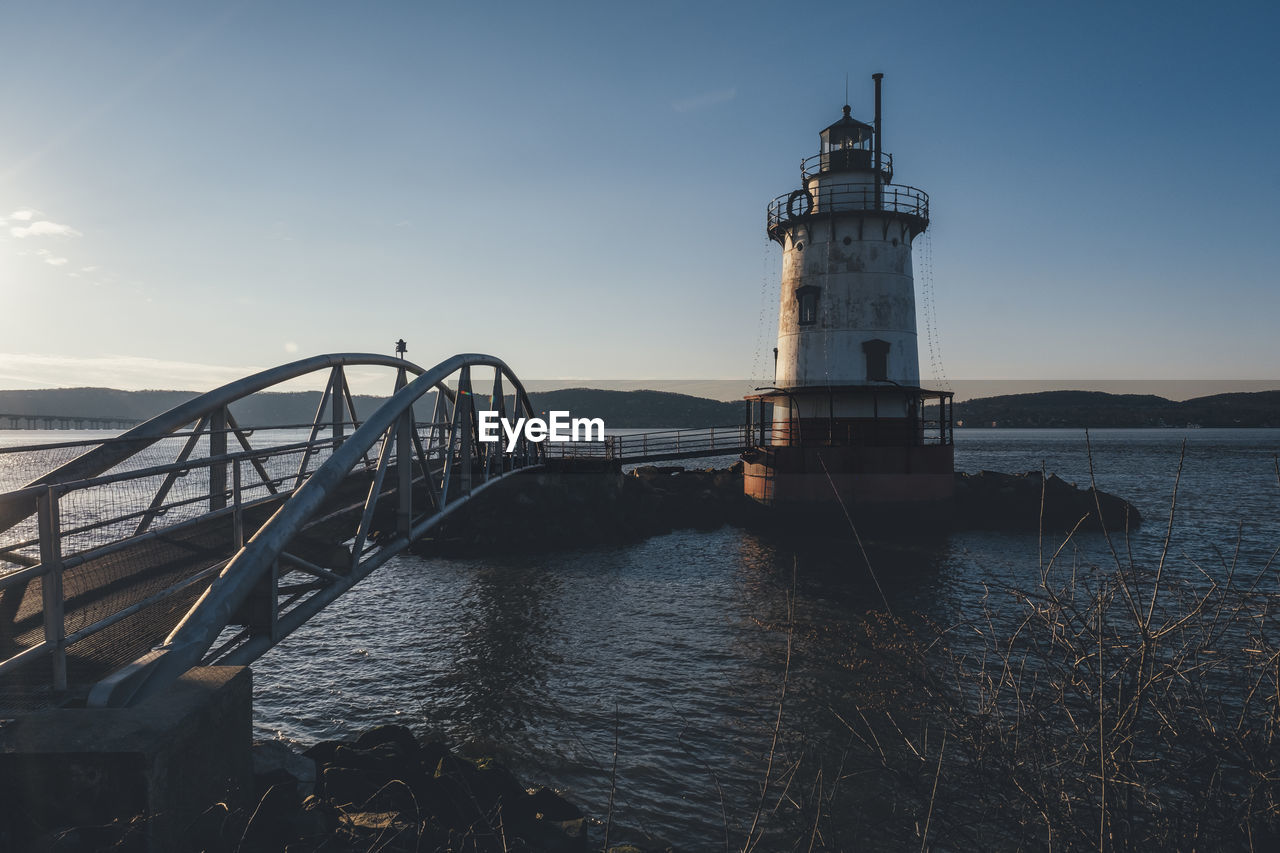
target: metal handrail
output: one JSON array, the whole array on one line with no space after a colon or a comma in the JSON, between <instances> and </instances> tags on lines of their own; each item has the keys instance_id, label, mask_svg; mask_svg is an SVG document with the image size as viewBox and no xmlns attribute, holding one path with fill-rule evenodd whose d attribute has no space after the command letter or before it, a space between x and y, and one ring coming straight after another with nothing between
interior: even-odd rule
<instances>
[{"instance_id":1,"label":"metal handrail","mask_svg":"<svg viewBox=\"0 0 1280 853\"><path fill-rule=\"evenodd\" d=\"M334 444L332 437L326 436L312 441L296 442L166 464L44 486L32 486L0 494L0 503L28 501L34 504L38 497L50 493L60 498L74 492L160 476L176 472L190 473L230 463L265 461L276 457L295 455L307 449L324 449ZM59 533L66 538L143 517L149 510L140 509L74 527L63 526ZM64 555L64 566L69 567L119 549L117 542ZM246 482L240 488L241 492L273 486L280 487L296 479L294 473L284 473L269 479ZM207 501L212 493L204 492L196 495L164 502L159 509L166 511ZM39 545L39 537L7 543L0 547L0 554L14 552ZM446 422L415 422L416 429L431 428L446 430L452 425ZM10 585L17 571L0 574L0 590ZM294 491L295 487L282 489L267 499L286 497ZM206 520L226 513L211 511L192 521ZM162 528L167 536L186 524L180 523ZM441 449L433 447L429 455L433 458L442 458ZM135 542L147 539L148 535L136 535L128 539ZM232 498L235 491L229 489L222 491L226 498Z\"/></svg>"},{"instance_id":2,"label":"metal handrail","mask_svg":"<svg viewBox=\"0 0 1280 853\"><path fill-rule=\"evenodd\" d=\"M189 474L195 471L242 462L264 461L280 456L295 455L307 449L321 449L333 445L333 438L327 437L307 442L298 442L170 463L95 477L43 486L33 486L0 494L0 503L28 501L33 503L40 496L50 492L59 498L75 492L175 473ZM60 535L67 537L106 527L143 516L149 511L142 509L75 527L62 527ZM162 503L160 508L166 511L208 500L212 493L208 492L194 496ZM267 483L278 487L296 477L292 474L246 483L244 490L266 487ZM0 548L0 553L14 552L38 544L39 538L7 543ZM100 549L94 548L81 553L93 555ZM0 573L0 584L9 576ZM229 498L232 491L224 489L223 494Z\"/></svg>"},{"instance_id":3,"label":"metal handrail","mask_svg":"<svg viewBox=\"0 0 1280 853\"><path fill-rule=\"evenodd\" d=\"M943 421L911 421L904 418L900 424L884 421L855 424L845 423L823 423L821 418L806 421L803 430L782 425L773 427L771 443L789 446L847 446L910 447L947 445L952 443Z\"/></svg>"},{"instance_id":4,"label":"metal handrail","mask_svg":"<svg viewBox=\"0 0 1280 853\"><path fill-rule=\"evenodd\" d=\"M82 447L92 447L135 441L122 433L121 436L19 445L0 447L0 456L38 451L61 450ZM263 425L241 428L240 432L248 437L261 432L311 429L313 422L308 423ZM169 433L165 438L171 439L188 437L197 433L193 430L182 430ZM236 430L229 428L218 430L203 429L199 435L216 434L234 435ZM359 427L359 421L339 421L338 425L344 427Z\"/></svg>"},{"instance_id":5,"label":"metal handrail","mask_svg":"<svg viewBox=\"0 0 1280 853\"><path fill-rule=\"evenodd\" d=\"M918 228L924 228L929 220L929 196L918 188L901 185L885 184L878 189L871 185L854 187L846 185L819 188L816 196L807 189L781 195L770 201L767 210L767 230L771 239L778 239L782 228L792 222L816 215L838 213L883 212L918 220Z\"/></svg>"},{"instance_id":6,"label":"metal handrail","mask_svg":"<svg viewBox=\"0 0 1280 853\"><path fill-rule=\"evenodd\" d=\"M847 157L854 151L865 151L868 160L866 171L874 171L875 159L875 152L870 149L839 149L826 153L820 153L804 158L801 162L801 174L802 182L825 171L857 171L862 169L845 169L823 170L823 160L838 159ZM878 170L885 174L888 182L892 182L893 166L893 158L891 153L881 151Z\"/></svg>"},{"instance_id":7,"label":"metal handrail","mask_svg":"<svg viewBox=\"0 0 1280 853\"><path fill-rule=\"evenodd\" d=\"M413 403L436 391L437 411L457 409L458 394L443 381L461 366L464 384L470 367L494 367L496 394L504 376L514 392L516 408L528 416L532 411L525 389L501 361L490 356L465 354L443 362L429 371L402 360L361 354L309 358L245 378L176 407L124 435L90 442L55 443L52 447L93 445L89 451L22 488L0 494L0 530L15 528L14 521L34 516L40 534L2 545L0 555L21 567L0 575L0 590L39 579L42 584L44 639L0 661L0 674L40 657L54 657L54 690L66 689L66 647L149 605L186 590L212 573L211 566L92 624L68 632L60 584L65 571L137 544L219 518L231 517L235 550L243 547L243 512L272 502L287 503L300 492L306 502L336 489L335 458L346 460L345 471L371 470L367 452L394 443L402 496L430 474L446 473L439 505L442 510L452 468L461 494L474 493L517 469L536 466L541 455L523 442L517 458L502 456L477 446L474 454L455 443L460 431L466 439L470 426L455 420L412 419ZM225 406L263 386L327 367L332 371L316 420L309 424L246 428L237 424ZM63 525L58 504L69 496L161 477L165 481L151 500L120 507L107 518L75 519ZM400 389L360 426L341 369L356 363L398 368ZM121 471L111 469L165 437L188 440L177 461ZM311 428L309 439L251 448L247 440L255 431ZM208 483L197 481L196 495L186 488L170 494L169 487L192 473L208 471ZM408 476L410 446L416 447L424 473ZM180 509L176 521L144 531L151 520ZM304 456L298 470L279 471L280 461ZM371 431L372 424L394 417L394 431ZM133 534L113 531L120 524L131 525L140 518L144 521ZM227 442L239 439L245 449L228 453ZM258 476L242 481L240 470L248 465ZM193 515L185 509L207 502L208 510ZM21 551L39 546L39 560ZM188 459L202 438L208 446ZM96 541L75 540L97 530ZM369 560L360 569L370 571L378 561ZM377 489L371 501L388 493ZM326 482L317 492L317 475Z\"/></svg>"},{"instance_id":8,"label":"metal handrail","mask_svg":"<svg viewBox=\"0 0 1280 853\"><path fill-rule=\"evenodd\" d=\"M644 461L649 458L677 455L708 455L720 449L727 454L741 451L751 443L752 429L743 423L702 428L661 430L636 434L607 436L603 441L544 444L547 457L554 459L590 458L607 459L624 463Z\"/></svg>"},{"instance_id":9,"label":"metal handrail","mask_svg":"<svg viewBox=\"0 0 1280 853\"><path fill-rule=\"evenodd\" d=\"M383 366L419 375L424 368L405 360L372 353L338 353L315 356L262 371L200 395L163 413L88 451L27 485L36 486L97 476L138 452L205 417L226 412L228 405L272 386L328 368L334 370L352 366ZM6 529L25 517L0 510L0 530ZM209 423L214 435L226 438L226 430L222 423ZM452 395L452 390L442 387L444 393Z\"/></svg>"},{"instance_id":10,"label":"metal handrail","mask_svg":"<svg viewBox=\"0 0 1280 853\"><path fill-rule=\"evenodd\" d=\"M142 697L201 661L240 606L292 541L371 450L381 444L377 468L351 550L353 561L345 575L333 574L326 586L312 590L311 597L273 615L271 632L254 636L225 657L224 662L247 663L465 503L465 499L515 473L539 467L543 458L539 447L523 440L513 453L473 453L474 431L469 411L472 399L470 373L472 367L493 367L497 389L503 377L513 389L515 410L527 417L534 413L524 387L502 360L483 354L461 354L442 362L403 386L332 452L279 509L236 554L159 648L95 687L88 698L91 705L114 705ZM417 516L412 503L414 457L422 459L423 449L414 437L413 404L457 372L462 371L448 435L446 459L441 485L431 484L432 497L425 513ZM395 529L375 554L364 551L377 498L393 455L399 495Z\"/></svg>"}]
</instances>

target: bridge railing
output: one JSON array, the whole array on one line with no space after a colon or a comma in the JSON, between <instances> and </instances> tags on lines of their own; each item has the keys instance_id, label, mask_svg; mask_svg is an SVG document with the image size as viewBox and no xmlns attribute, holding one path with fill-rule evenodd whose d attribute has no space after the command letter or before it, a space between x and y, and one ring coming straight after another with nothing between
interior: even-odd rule
<instances>
[{"instance_id":1,"label":"bridge railing","mask_svg":"<svg viewBox=\"0 0 1280 853\"><path fill-rule=\"evenodd\" d=\"M220 455L209 455L210 435L186 430L172 435L100 476L52 484L64 516L75 520L73 525L63 525L60 540L65 551L93 553L102 544L174 527L197 518L208 518L211 511L229 505L234 495L248 501L289 491L330 454L335 443L333 438L298 439L296 426L238 430L239 435L261 439L278 432L277 443ZM38 556L39 530L35 516L27 516L0 534L0 563L21 563ZM18 489L0 496L0 504L20 513L22 506L31 507L48 486ZM24 453L36 455L47 446L2 449L11 459ZM221 473L240 467L244 475L236 488ZM91 444L97 448L114 442L109 439ZM214 490L214 482L222 483L222 489ZM28 465L35 460L20 460Z\"/></svg>"},{"instance_id":2,"label":"bridge railing","mask_svg":"<svg viewBox=\"0 0 1280 853\"><path fill-rule=\"evenodd\" d=\"M361 428L343 369L351 365L392 367L400 389L409 383L407 375L425 372L411 362L375 355L318 356L270 370L205 394L114 438L0 449L0 677L40 658L52 657L54 691L67 688L67 649L152 607L186 607L245 541L246 517L258 513L253 527L305 485ZM253 428L239 425L228 405L254 392L317 370L330 372L314 422ZM410 485L450 467L446 455L457 452L457 422L433 420L409 426L391 438L384 434L355 458L347 473L363 477L360 500L375 503L385 494L369 495L368 483L388 455L386 441L417 445L422 468ZM441 381L419 389L418 403L423 396L439 416L452 417L456 393ZM495 464L481 452L472 455L472 464Z\"/></svg>"},{"instance_id":3,"label":"bridge railing","mask_svg":"<svg viewBox=\"0 0 1280 853\"><path fill-rule=\"evenodd\" d=\"M482 404L472 385L473 368L492 368L493 384L488 405L507 415L504 381L514 390L511 414L530 418L534 413L525 390L503 362L490 356L465 353L442 362L409 383L402 378L395 394L331 450L327 460L305 479L243 546L239 548L160 645L98 683L89 694L90 705L118 705L145 696L198 663L248 663L484 489L510 475L543 464L541 447L522 438L511 448L479 441L476 413ZM296 544L316 535L322 538L323 560L296 552ZM413 407L434 395L433 414L429 421L418 422ZM456 376L456 391L444 384L450 376ZM359 490L360 499L352 503L353 486ZM304 580L284 579L298 571Z\"/></svg>"},{"instance_id":4,"label":"bridge railing","mask_svg":"<svg viewBox=\"0 0 1280 853\"><path fill-rule=\"evenodd\" d=\"M599 441L546 443L542 446L548 459L596 459L616 461L624 464L706 456L722 450L725 455L739 453L750 445L754 434L750 426L742 424L702 428L662 430L631 434L616 434Z\"/></svg>"},{"instance_id":5,"label":"bridge railing","mask_svg":"<svg viewBox=\"0 0 1280 853\"><path fill-rule=\"evenodd\" d=\"M17 569L0 575L0 595L20 595L28 585L38 589L42 618L20 635L7 638L17 649L0 660L0 676L47 654L54 657L54 689L66 687L65 649L161 601L185 595L195 586L210 580L229 556L245 545L245 514L286 501L346 440L325 436L215 456L200 453L182 461L117 471L98 477L19 489L0 495L0 508L35 512L0 535L0 560ZM219 549L202 536L198 547L217 555L202 569L175 574L162 571L149 581L134 584L134 602L115 609L110 603L68 610L65 602L122 581L134 571L139 550L151 543L176 541L185 533L221 521L224 541ZM412 433L427 472L444 470L457 425L450 421L416 421ZM397 436L387 434L358 459L354 469L372 478L379 469L374 461L389 459L387 441L394 447ZM225 489L213 490L218 468L230 471ZM242 431L246 434L297 431L295 426ZM190 442L201 439L202 433L188 431L175 435ZM106 559L130 551L132 561ZM429 474L417 473L413 479L419 485ZM376 545L362 542L364 555Z\"/></svg>"},{"instance_id":6,"label":"bridge railing","mask_svg":"<svg viewBox=\"0 0 1280 853\"><path fill-rule=\"evenodd\" d=\"M35 429L42 427L47 430L59 429L63 430L74 429L79 430L87 428L92 430L107 429L122 429L141 423L142 419L130 417L103 415L81 415L18 413L0 413L0 430Z\"/></svg>"},{"instance_id":7,"label":"bridge railing","mask_svg":"<svg viewBox=\"0 0 1280 853\"><path fill-rule=\"evenodd\" d=\"M35 511L0 535L0 559L17 570L0 575L0 598L18 602L5 627L10 654L0 660L0 675L46 654L54 657L53 689L66 688L66 648L110 627L152 605L184 593L212 576L213 564L191 571L154 571L148 579L137 578L147 546L182 540L184 531L224 519L230 532L222 548L229 551L243 544L243 515L257 506L279 499L296 488L298 461L309 452L319 458L332 449L325 441L301 442L122 471L86 479L28 487L0 495L0 509ZM134 600L122 605L103 591L129 580ZM233 473L226 490L211 490L214 470L226 467ZM206 537L188 542L191 548L217 554ZM33 610L41 610L39 622L33 625ZM81 602L79 607L67 607L68 600Z\"/></svg>"}]
</instances>

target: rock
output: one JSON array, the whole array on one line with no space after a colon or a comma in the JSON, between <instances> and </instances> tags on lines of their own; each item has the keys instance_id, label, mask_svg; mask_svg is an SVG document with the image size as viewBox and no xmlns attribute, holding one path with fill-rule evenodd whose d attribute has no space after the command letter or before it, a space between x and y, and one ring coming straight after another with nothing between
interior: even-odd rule
<instances>
[{"instance_id":1,"label":"rock","mask_svg":"<svg viewBox=\"0 0 1280 853\"><path fill-rule=\"evenodd\" d=\"M186 829L184 849L215 853L315 853L322 851L453 851L470 850L480 853L586 853L589 823L578 808L547 787L529 793L506 767L491 758L465 759L437 740L421 745L409 730L398 725L369 730L351 742L325 741L298 755L281 742L259 743L254 749L260 798L235 811L220 803L209 808ZM101 827L79 827L46 834L21 849L70 852L144 850L146 822L140 819ZM318 768L317 793L302 798L297 777Z\"/></svg>"},{"instance_id":2,"label":"rock","mask_svg":"<svg viewBox=\"0 0 1280 853\"><path fill-rule=\"evenodd\" d=\"M582 813L578 808L550 789L545 787L541 787L529 796L525 806L544 819L554 821L570 821L584 817Z\"/></svg>"},{"instance_id":3,"label":"rock","mask_svg":"<svg viewBox=\"0 0 1280 853\"><path fill-rule=\"evenodd\" d=\"M973 475L957 472L954 504L957 521L962 527L1033 530L1044 529L1062 533L1073 529L1098 530L1104 525L1110 532L1136 528L1142 521L1137 508L1117 497L1091 488L1085 491L1053 474L1044 479L1038 470L1016 475L983 470ZM1101 526L1099 522L1099 507L1101 511Z\"/></svg>"},{"instance_id":4,"label":"rock","mask_svg":"<svg viewBox=\"0 0 1280 853\"><path fill-rule=\"evenodd\" d=\"M339 814L328 801L313 795L306 798L301 805L301 809L295 817L292 823L296 839L311 839L328 835L336 829L340 821Z\"/></svg>"},{"instance_id":5,"label":"rock","mask_svg":"<svg viewBox=\"0 0 1280 853\"><path fill-rule=\"evenodd\" d=\"M236 849L248 853L274 853L283 849L293 837L293 820L301 811L301 803L296 791L296 782L286 775L289 781L284 784L270 786L259 800L243 833L242 838Z\"/></svg>"},{"instance_id":6,"label":"rock","mask_svg":"<svg viewBox=\"0 0 1280 853\"><path fill-rule=\"evenodd\" d=\"M389 743L397 746L402 754L406 756L416 754L421 748L417 739L406 726L390 724L375 727L361 734L354 743L355 748L365 750Z\"/></svg>"},{"instance_id":7,"label":"rock","mask_svg":"<svg viewBox=\"0 0 1280 853\"><path fill-rule=\"evenodd\" d=\"M726 470L709 472L712 479L712 483L716 490L741 492L743 486L742 463L738 462L736 466L736 472L732 467Z\"/></svg>"},{"instance_id":8,"label":"rock","mask_svg":"<svg viewBox=\"0 0 1280 853\"><path fill-rule=\"evenodd\" d=\"M321 741L303 751L302 755L313 760L319 768L331 761L337 748L346 745L339 741Z\"/></svg>"},{"instance_id":9,"label":"rock","mask_svg":"<svg viewBox=\"0 0 1280 853\"><path fill-rule=\"evenodd\" d=\"M342 815L341 821L357 828L381 831L386 829L397 823L403 823L400 812L347 812Z\"/></svg>"},{"instance_id":10,"label":"rock","mask_svg":"<svg viewBox=\"0 0 1280 853\"><path fill-rule=\"evenodd\" d=\"M338 835L345 838L354 850L378 850L384 853L396 853L400 851L411 853L417 849L418 825L411 819L406 820L404 815L398 812L349 812L343 815Z\"/></svg>"},{"instance_id":11,"label":"rock","mask_svg":"<svg viewBox=\"0 0 1280 853\"><path fill-rule=\"evenodd\" d=\"M516 803L527 796L524 789L509 770L493 760L481 760L474 771L465 782L482 810L488 811L502 804L504 808Z\"/></svg>"},{"instance_id":12,"label":"rock","mask_svg":"<svg viewBox=\"0 0 1280 853\"><path fill-rule=\"evenodd\" d=\"M450 750L446 744L438 740L432 740L422 745L421 748L419 758L421 765L425 768L429 768L433 772L440 762L445 756L450 754Z\"/></svg>"},{"instance_id":13,"label":"rock","mask_svg":"<svg viewBox=\"0 0 1280 853\"><path fill-rule=\"evenodd\" d=\"M512 834L521 839L533 849L545 853L586 853L588 839L587 822L578 809L554 792L544 787L529 795L514 808L505 812L510 822Z\"/></svg>"},{"instance_id":14,"label":"rock","mask_svg":"<svg viewBox=\"0 0 1280 853\"><path fill-rule=\"evenodd\" d=\"M407 754L399 744L387 742L365 749L353 747L339 746L327 766L366 770L380 774L387 778L420 775L419 756L417 748Z\"/></svg>"},{"instance_id":15,"label":"rock","mask_svg":"<svg viewBox=\"0 0 1280 853\"><path fill-rule=\"evenodd\" d=\"M466 790L453 779L430 777L420 782L414 789L418 805L424 815L432 817L441 827L463 830L484 816L480 813L474 800Z\"/></svg>"},{"instance_id":16,"label":"rock","mask_svg":"<svg viewBox=\"0 0 1280 853\"><path fill-rule=\"evenodd\" d=\"M684 474L684 469L680 466L661 466L646 465L635 468L631 473L633 477L644 480L667 478L674 476Z\"/></svg>"},{"instance_id":17,"label":"rock","mask_svg":"<svg viewBox=\"0 0 1280 853\"><path fill-rule=\"evenodd\" d=\"M378 774L365 770L344 767L326 766L321 776L321 794L337 807L349 806L362 807L383 787L384 779Z\"/></svg>"},{"instance_id":18,"label":"rock","mask_svg":"<svg viewBox=\"0 0 1280 853\"><path fill-rule=\"evenodd\" d=\"M277 784L281 781L278 775L272 774L284 773L293 779L298 791L299 798L304 798L314 793L317 773L315 759L294 751L288 744L278 740L254 741L251 752L254 777L271 777L271 784ZM259 790L265 790L265 786L258 784Z\"/></svg>"},{"instance_id":19,"label":"rock","mask_svg":"<svg viewBox=\"0 0 1280 853\"><path fill-rule=\"evenodd\" d=\"M184 832L184 837L189 840L191 849L211 851L222 850L214 842L219 839L226 841L232 835L227 826L232 823L231 818L232 813L225 803L217 803L207 809L190 824ZM224 846L229 850L235 846L229 843Z\"/></svg>"}]
</instances>

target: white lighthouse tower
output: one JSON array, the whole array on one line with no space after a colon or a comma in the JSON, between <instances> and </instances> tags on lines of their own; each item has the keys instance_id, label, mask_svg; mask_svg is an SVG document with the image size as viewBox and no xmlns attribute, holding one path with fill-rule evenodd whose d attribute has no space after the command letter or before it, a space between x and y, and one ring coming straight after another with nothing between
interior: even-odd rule
<instances>
[{"instance_id":1,"label":"white lighthouse tower","mask_svg":"<svg viewBox=\"0 0 1280 853\"><path fill-rule=\"evenodd\" d=\"M768 207L767 234L784 248L774 386L748 398L755 401L756 447L746 454L745 487L747 495L766 505L802 507L838 503L878 506L940 504L950 499L954 485L950 393L920 387L911 243L929 224L928 196L920 190L894 183L893 157L881 149L881 74L875 74L875 116L873 126L854 119L847 104L840 119L820 132L820 153L802 161L800 187L775 199Z\"/></svg>"}]
</instances>

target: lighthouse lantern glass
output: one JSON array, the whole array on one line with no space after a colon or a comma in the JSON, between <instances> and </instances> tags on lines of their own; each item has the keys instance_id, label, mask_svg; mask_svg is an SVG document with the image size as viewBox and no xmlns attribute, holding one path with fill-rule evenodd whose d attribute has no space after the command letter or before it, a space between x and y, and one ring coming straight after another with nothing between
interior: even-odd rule
<instances>
[{"instance_id":1,"label":"lighthouse lantern glass","mask_svg":"<svg viewBox=\"0 0 1280 853\"><path fill-rule=\"evenodd\" d=\"M861 127L849 128L838 128L834 126L821 132L821 153L829 153L845 150L871 150L872 138L871 133L865 133Z\"/></svg>"},{"instance_id":2,"label":"lighthouse lantern glass","mask_svg":"<svg viewBox=\"0 0 1280 853\"><path fill-rule=\"evenodd\" d=\"M845 106L845 116L820 132L820 149L823 171L861 170L870 168L874 136L874 128L851 117L848 106Z\"/></svg>"}]
</instances>

